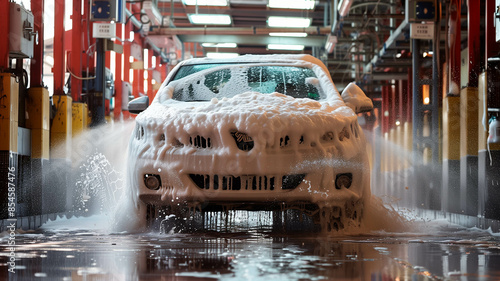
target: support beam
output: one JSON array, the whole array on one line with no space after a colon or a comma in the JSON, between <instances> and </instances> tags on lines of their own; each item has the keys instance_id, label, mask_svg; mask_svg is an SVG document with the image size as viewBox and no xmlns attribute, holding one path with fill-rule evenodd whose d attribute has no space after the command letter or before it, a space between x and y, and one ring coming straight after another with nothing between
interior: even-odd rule
<instances>
[{"instance_id":1,"label":"support beam","mask_svg":"<svg viewBox=\"0 0 500 281\"><path fill-rule=\"evenodd\" d=\"M481 20L480 11L481 1L473 0L467 0L468 9L467 13L468 17L468 50L469 72L469 80L468 87L478 87L478 78L480 73L481 65L480 57L481 55L481 43L480 36L481 32L480 27Z\"/></svg>"},{"instance_id":2,"label":"support beam","mask_svg":"<svg viewBox=\"0 0 500 281\"><path fill-rule=\"evenodd\" d=\"M114 108L113 114L114 116L114 120L119 121L122 116L122 79L123 81L122 73L123 67L122 58L122 54L115 52L115 66L114 75L115 85ZM120 24L117 24L116 29L116 36L119 38L124 38L122 30L124 25ZM118 39L115 43L122 45L122 44ZM128 71L128 68L123 71ZM128 36L128 34L125 35Z\"/></svg>"},{"instance_id":3,"label":"support beam","mask_svg":"<svg viewBox=\"0 0 500 281\"><path fill-rule=\"evenodd\" d=\"M66 66L66 60L64 44L65 27L64 23L65 7L65 1L54 1L54 11L55 15L54 24L54 47L53 49L54 65L52 70L54 75L54 95L64 95L64 90Z\"/></svg>"},{"instance_id":4,"label":"support beam","mask_svg":"<svg viewBox=\"0 0 500 281\"><path fill-rule=\"evenodd\" d=\"M460 95L461 63L461 29L460 25L461 17L461 0L451 0L450 7L449 34L450 39L447 46L450 50L449 61L450 70L449 71L449 85L448 89L451 94L456 95Z\"/></svg>"},{"instance_id":5,"label":"support beam","mask_svg":"<svg viewBox=\"0 0 500 281\"><path fill-rule=\"evenodd\" d=\"M74 102L79 102L82 90L82 80L77 77L82 77L82 52L83 54L82 45L82 15L81 0L73 0L72 28L71 60L69 67L72 73L71 78L71 92L72 98Z\"/></svg>"},{"instance_id":6,"label":"support beam","mask_svg":"<svg viewBox=\"0 0 500 281\"><path fill-rule=\"evenodd\" d=\"M245 45L278 44L295 44L304 45L308 47L313 46L324 47L326 42L324 36L309 36L305 38L281 37L273 37L261 35L227 35L205 34L207 35L199 34L184 34L182 35L178 35L179 39L183 42L206 43L233 42L239 44Z\"/></svg>"},{"instance_id":7,"label":"support beam","mask_svg":"<svg viewBox=\"0 0 500 281\"><path fill-rule=\"evenodd\" d=\"M33 57L31 60L30 76L30 83L31 87L41 87L43 84L43 64L44 42L44 24L43 20L44 4L44 0L31 0L31 10L33 14L34 18L34 31L38 33L38 44L34 44Z\"/></svg>"},{"instance_id":8,"label":"support beam","mask_svg":"<svg viewBox=\"0 0 500 281\"><path fill-rule=\"evenodd\" d=\"M7 69L9 66L9 40L0 40L0 71ZM4 12L0 19L0 34L6 35L10 33L10 21L9 12ZM10 11L10 1L0 1L0 10L5 11Z\"/></svg>"}]
</instances>

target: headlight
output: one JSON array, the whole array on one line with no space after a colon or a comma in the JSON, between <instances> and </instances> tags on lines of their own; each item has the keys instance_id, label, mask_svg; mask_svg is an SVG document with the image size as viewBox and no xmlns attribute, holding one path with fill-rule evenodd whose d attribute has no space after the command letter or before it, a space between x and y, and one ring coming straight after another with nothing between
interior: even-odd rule
<instances>
[{"instance_id":1,"label":"headlight","mask_svg":"<svg viewBox=\"0 0 500 281\"><path fill-rule=\"evenodd\" d=\"M159 175L151 174L145 174L144 177L144 182L147 188L153 190L158 190L161 186L161 178Z\"/></svg>"},{"instance_id":2,"label":"headlight","mask_svg":"<svg viewBox=\"0 0 500 281\"><path fill-rule=\"evenodd\" d=\"M350 188L350 187L352 183L352 173L346 173L342 174L338 174L336 177L335 184L336 189L341 189L342 187L346 188Z\"/></svg>"}]
</instances>

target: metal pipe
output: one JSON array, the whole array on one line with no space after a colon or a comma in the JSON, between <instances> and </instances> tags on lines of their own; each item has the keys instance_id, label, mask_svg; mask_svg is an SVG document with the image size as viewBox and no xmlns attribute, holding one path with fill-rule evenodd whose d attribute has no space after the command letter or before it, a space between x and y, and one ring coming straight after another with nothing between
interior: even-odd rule
<instances>
[{"instance_id":1,"label":"metal pipe","mask_svg":"<svg viewBox=\"0 0 500 281\"><path fill-rule=\"evenodd\" d=\"M297 28L274 28L264 27L266 28L252 27L231 28L223 27L204 27L182 28L160 28L155 31L149 33L151 34L162 35L260 35L264 34L267 35L272 32L276 32L293 33L302 32L310 34L322 35L329 34L331 29L329 26L324 27L319 27Z\"/></svg>"},{"instance_id":2,"label":"metal pipe","mask_svg":"<svg viewBox=\"0 0 500 281\"><path fill-rule=\"evenodd\" d=\"M145 41L155 52L159 53L159 54L163 61L165 61L167 60L167 56L163 51L162 49L158 47L147 37L146 36Z\"/></svg>"},{"instance_id":3,"label":"metal pipe","mask_svg":"<svg viewBox=\"0 0 500 281\"><path fill-rule=\"evenodd\" d=\"M351 6L350 10L354 10L354 9L367 6L376 5L382 5L387 6L392 8L392 7L396 5L390 3L376 2L363 2L365 3L361 3L354 5Z\"/></svg>"},{"instance_id":4,"label":"metal pipe","mask_svg":"<svg viewBox=\"0 0 500 281\"><path fill-rule=\"evenodd\" d=\"M125 9L125 11L127 19L131 21L133 25L140 29L141 27L142 29L142 24L138 19L134 17L132 12L131 12L127 9Z\"/></svg>"},{"instance_id":5,"label":"metal pipe","mask_svg":"<svg viewBox=\"0 0 500 281\"><path fill-rule=\"evenodd\" d=\"M166 60L167 56L165 53L150 40L146 37L146 41L152 49L153 49L161 56L162 60ZM138 19L133 16L132 12L131 12L127 9L125 9L126 15L128 19L129 17L132 23L132 24L138 28L142 28L142 24Z\"/></svg>"}]
</instances>

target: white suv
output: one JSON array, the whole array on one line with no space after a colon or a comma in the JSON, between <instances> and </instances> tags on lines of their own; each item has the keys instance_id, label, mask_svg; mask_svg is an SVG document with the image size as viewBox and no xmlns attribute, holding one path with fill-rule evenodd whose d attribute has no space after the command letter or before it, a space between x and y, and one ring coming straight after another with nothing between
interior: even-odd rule
<instances>
[{"instance_id":1,"label":"white suv","mask_svg":"<svg viewBox=\"0 0 500 281\"><path fill-rule=\"evenodd\" d=\"M182 62L173 69L150 105L145 97L130 102L129 109L132 113L139 113L129 148L129 181L137 204L147 204L148 218L154 218L162 207L174 212L188 208L205 211L219 209L282 210L299 208L329 229L336 230L361 221L364 200L370 196L369 179L369 168L364 135L357 121L357 113L373 109L372 101L354 84L350 83L340 95L333 83L328 70L320 60L308 55L271 55L267 56L248 55L229 60L193 59Z\"/></svg>"}]
</instances>

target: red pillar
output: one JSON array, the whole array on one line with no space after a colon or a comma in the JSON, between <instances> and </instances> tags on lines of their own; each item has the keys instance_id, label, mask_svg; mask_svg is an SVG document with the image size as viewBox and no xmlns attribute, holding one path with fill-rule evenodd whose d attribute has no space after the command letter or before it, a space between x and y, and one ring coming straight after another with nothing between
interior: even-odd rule
<instances>
[{"instance_id":1,"label":"red pillar","mask_svg":"<svg viewBox=\"0 0 500 281\"><path fill-rule=\"evenodd\" d=\"M54 42L53 46L54 55L53 53L54 61L53 71L54 77L54 95L63 95L64 91L63 89L65 82L64 82L66 66L66 59L64 45L64 32L65 34L64 26L65 0L55 0L54 3L55 8L54 11L55 16L54 25Z\"/></svg>"},{"instance_id":2,"label":"red pillar","mask_svg":"<svg viewBox=\"0 0 500 281\"><path fill-rule=\"evenodd\" d=\"M115 87L114 108L114 112L113 110L115 120L119 120L122 110L122 68L123 70L122 63L122 54L119 53L115 53ZM119 38L123 38L122 29L122 25L117 23L116 30L116 36ZM115 44L121 45L121 41L117 40L116 39Z\"/></svg>"},{"instance_id":3,"label":"red pillar","mask_svg":"<svg viewBox=\"0 0 500 281\"><path fill-rule=\"evenodd\" d=\"M154 96L152 86L152 79L154 66L152 64L152 59L154 55L154 51L152 49L148 49L148 53L147 51L148 57L148 61L149 63L148 70L145 70L148 72L147 81L147 94L149 98L150 101L152 101Z\"/></svg>"},{"instance_id":4,"label":"red pillar","mask_svg":"<svg viewBox=\"0 0 500 281\"><path fill-rule=\"evenodd\" d=\"M449 41L450 57L450 85L449 90L450 92L453 84L455 84L456 90L453 94L459 94L460 86L460 82L461 74L460 76L461 64L461 36L460 34L461 30L460 26L461 8L461 0L451 0L450 9L449 29L450 37L453 39Z\"/></svg>"},{"instance_id":5,"label":"red pillar","mask_svg":"<svg viewBox=\"0 0 500 281\"><path fill-rule=\"evenodd\" d=\"M391 125L394 126L397 120L398 121L399 121L401 125L401 117L400 102L401 84L401 80L396 80L395 83L395 85L393 89L394 94L393 95L394 100L393 103L394 108L393 110L394 114L394 118L393 119L394 123Z\"/></svg>"},{"instance_id":6,"label":"red pillar","mask_svg":"<svg viewBox=\"0 0 500 281\"><path fill-rule=\"evenodd\" d=\"M89 12L90 10L90 1L83 1L84 5L83 15L82 30L81 28L83 39L83 51L90 50L91 46L95 46L95 40L92 33L92 24L89 20L90 16ZM90 52L90 54L86 54L82 62L82 69L87 72L87 76L94 76L95 60L95 52Z\"/></svg>"},{"instance_id":7,"label":"red pillar","mask_svg":"<svg viewBox=\"0 0 500 281\"><path fill-rule=\"evenodd\" d=\"M389 93L389 88L390 86L385 85L383 86L382 87L382 110L381 114L382 124L382 134L387 133L389 130L389 106L390 102Z\"/></svg>"},{"instance_id":8,"label":"red pillar","mask_svg":"<svg viewBox=\"0 0 500 281\"><path fill-rule=\"evenodd\" d=\"M130 81L130 66L131 44L132 43L128 42L129 34L131 30L131 23L129 23L125 25L125 33L122 38L127 38L124 40L124 44L123 49L124 49L123 64L123 70L124 68L123 77L123 81L131 82Z\"/></svg>"},{"instance_id":9,"label":"red pillar","mask_svg":"<svg viewBox=\"0 0 500 281\"><path fill-rule=\"evenodd\" d=\"M412 122L412 118L413 114L412 110L413 108L413 97L412 93L413 85L413 74L411 66L408 70L408 77L407 82L408 80L406 91L407 91L405 103L405 120L410 123Z\"/></svg>"},{"instance_id":10,"label":"red pillar","mask_svg":"<svg viewBox=\"0 0 500 281\"><path fill-rule=\"evenodd\" d=\"M140 80L139 71L138 69L134 69L133 72L133 93L134 97L139 97L139 92L141 92L141 88L140 85L141 81ZM136 61L135 58L134 61Z\"/></svg>"},{"instance_id":11,"label":"red pillar","mask_svg":"<svg viewBox=\"0 0 500 281\"><path fill-rule=\"evenodd\" d=\"M0 40L0 70L9 68L9 40ZM5 12L0 18L0 34L4 34L5 35L9 34L10 23L9 12ZM1 1L0 2L0 9L3 11L9 11L10 7L10 5L9 1L3 0Z\"/></svg>"},{"instance_id":12,"label":"red pillar","mask_svg":"<svg viewBox=\"0 0 500 281\"><path fill-rule=\"evenodd\" d=\"M402 125L406 122L405 110L407 95L408 95L407 90L407 81L405 80L399 80L398 82L399 86L398 95L398 119Z\"/></svg>"},{"instance_id":13,"label":"red pillar","mask_svg":"<svg viewBox=\"0 0 500 281\"><path fill-rule=\"evenodd\" d=\"M34 87L42 86L43 72L43 63L44 41L44 35L43 31L44 29L43 18L44 4L44 0L31 0L31 10L33 14L34 18L34 31L38 33L38 44L34 44L34 49L33 58L31 59L30 76L31 74L30 81L31 87L36 86ZM5 32L1 34L6 34Z\"/></svg>"},{"instance_id":14,"label":"red pillar","mask_svg":"<svg viewBox=\"0 0 500 281\"><path fill-rule=\"evenodd\" d=\"M78 102L80 99L82 88L82 81L74 76L82 77L82 15L81 0L73 0L72 29L71 59L69 68L73 74L71 77L71 94L74 101Z\"/></svg>"},{"instance_id":15,"label":"red pillar","mask_svg":"<svg viewBox=\"0 0 500 281\"><path fill-rule=\"evenodd\" d=\"M480 6L482 1L472 0L467 0L468 8L468 47L469 69L469 87L478 87L478 79L481 69L481 64L480 59L481 51L480 47L481 43L480 38L480 24L481 20L480 11Z\"/></svg>"}]
</instances>

